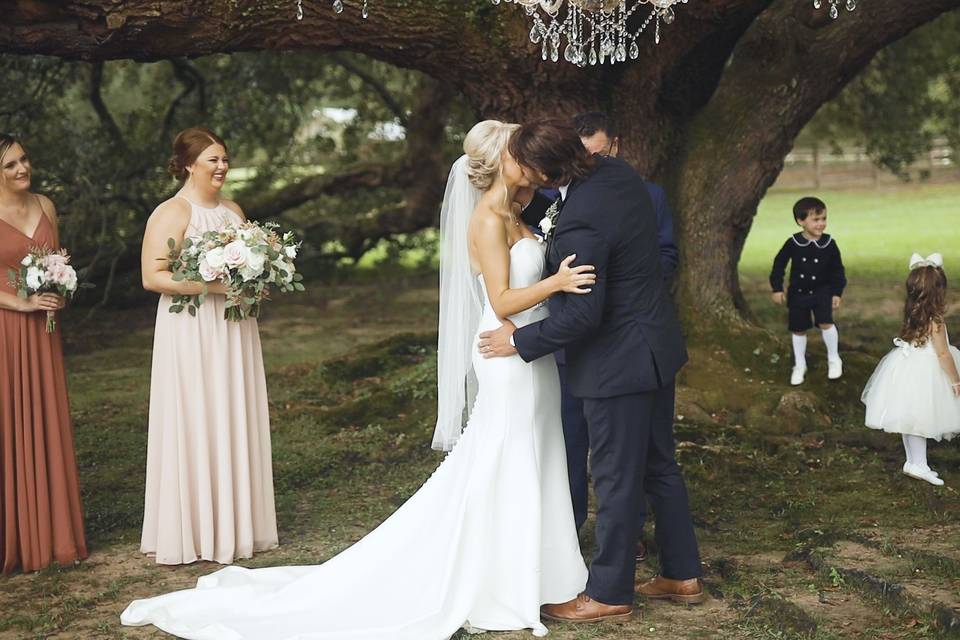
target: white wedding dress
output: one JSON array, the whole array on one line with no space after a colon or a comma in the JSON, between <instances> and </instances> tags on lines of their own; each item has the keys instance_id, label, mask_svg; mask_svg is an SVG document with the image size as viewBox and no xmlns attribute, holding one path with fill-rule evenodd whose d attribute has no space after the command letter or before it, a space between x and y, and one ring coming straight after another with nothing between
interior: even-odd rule
<instances>
[{"instance_id":1,"label":"white wedding dress","mask_svg":"<svg viewBox=\"0 0 960 640\"><path fill-rule=\"evenodd\" d=\"M541 604L569 601L584 589L587 575L574 526L561 425L559 383L552 355L528 364L517 356L484 360L474 349L473 362L480 388L469 421L457 444L423 486L398 510L362 540L322 565L249 569L231 566L199 579L197 587L131 603L120 617L123 625L151 625L190 640L445 640L462 627L472 631L531 629L538 637L547 633L538 616ZM541 276L544 263L543 244L525 238L511 247L510 286L516 289L533 285ZM546 304L510 317L518 327L546 317ZM478 331L496 328L500 324L487 299Z\"/></svg>"}]
</instances>

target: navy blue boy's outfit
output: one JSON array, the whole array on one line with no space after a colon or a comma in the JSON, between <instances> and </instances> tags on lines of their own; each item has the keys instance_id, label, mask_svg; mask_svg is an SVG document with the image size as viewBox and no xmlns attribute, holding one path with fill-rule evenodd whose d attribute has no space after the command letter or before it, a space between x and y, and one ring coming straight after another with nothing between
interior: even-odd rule
<instances>
[{"instance_id":1,"label":"navy blue boy's outfit","mask_svg":"<svg viewBox=\"0 0 960 640\"><path fill-rule=\"evenodd\" d=\"M817 325L833 324L832 301L833 296L841 297L847 283L840 251L834 239L828 234L823 234L819 240L809 240L800 232L789 237L775 257L769 280L774 293L783 291L784 278L787 262L791 263L789 286L787 293L788 330L795 333L804 332Z\"/></svg>"}]
</instances>

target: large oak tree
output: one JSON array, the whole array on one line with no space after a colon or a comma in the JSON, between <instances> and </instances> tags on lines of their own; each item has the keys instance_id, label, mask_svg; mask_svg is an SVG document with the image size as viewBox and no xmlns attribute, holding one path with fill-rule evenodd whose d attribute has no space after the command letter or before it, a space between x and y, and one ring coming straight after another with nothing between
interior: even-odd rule
<instances>
[{"instance_id":1,"label":"large oak tree","mask_svg":"<svg viewBox=\"0 0 960 640\"><path fill-rule=\"evenodd\" d=\"M871 0L835 21L808 0L694 0L678 7L676 23L665 27L661 44L642 38L640 59L625 64L584 68L541 61L537 48L527 42L529 24L522 10L512 5L493 6L488 0L371 0L371 16L365 21L354 5L336 17L326 0L304 0L305 19L296 21L294 0L196 2L192 0L67 0L55 3L32 0L0 0L0 51L96 61L119 58L147 60L221 52L270 49L351 50L424 72L462 92L480 115L516 120L597 108L612 112L621 125L625 155L640 171L666 186L676 211L683 263L680 292L684 308L696 308L699 320L739 321L743 307L736 266L759 201L781 171L783 159L803 126L883 48L941 14L960 7L960 0ZM424 189L421 201L437 191ZM407 176L417 167L406 165Z\"/></svg>"}]
</instances>

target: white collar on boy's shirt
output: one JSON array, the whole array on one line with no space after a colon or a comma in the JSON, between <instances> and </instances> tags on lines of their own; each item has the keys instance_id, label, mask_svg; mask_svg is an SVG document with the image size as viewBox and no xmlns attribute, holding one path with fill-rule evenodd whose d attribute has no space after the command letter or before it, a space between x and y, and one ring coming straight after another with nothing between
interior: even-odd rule
<instances>
[{"instance_id":1,"label":"white collar on boy's shirt","mask_svg":"<svg viewBox=\"0 0 960 640\"><path fill-rule=\"evenodd\" d=\"M808 239L798 232L792 236L794 243L800 247L805 247L811 244L815 245L819 249L824 249L828 247L833 240L831 235L827 234L823 234L819 240L814 240ZM824 243L824 236L826 240Z\"/></svg>"},{"instance_id":2,"label":"white collar on boy's shirt","mask_svg":"<svg viewBox=\"0 0 960 640\"><path fill-rule=\"evenodd\" d=\"M559 194L562 202L565 202L567 195L567 193L572 183L566 183L568 184L558 187Z\"/></svg>"}]
</instances>

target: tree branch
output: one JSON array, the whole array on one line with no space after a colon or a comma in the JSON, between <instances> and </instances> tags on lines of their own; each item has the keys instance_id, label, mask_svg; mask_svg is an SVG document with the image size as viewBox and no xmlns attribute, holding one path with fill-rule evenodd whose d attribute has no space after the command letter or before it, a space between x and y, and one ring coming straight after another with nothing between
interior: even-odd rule
<instances>
[{"instance_id":1,"label":"tree branch","mask_svg":"<svg viewBox=\"0 0 960 640\"><path fill-rule=\"evenodd\" d=\"M161 138L165 143L173 126L177 110L185 99L199 87L199 110L202 115L206 112L205 79L199 71L184 58L173 58L169 60L175 76L183 86L182 90L173 100L168 107L163 119Z\"/></svg>"},{"instance_id":2,"label":"tree branch","mask_svg":"<svg viewBox=\"0 0 960 640\"><path fill-rule=\"evenodd\" d=\"M101 124L111 139L117 147L124 151L128 149L126 141L102 97L102 90L104 62L97 62L90 67L89 101Z\"/></svg>"},{"instance_id":3,"label":"tree branch","mask_svg":"<svg viewBox=\"0 0 960 640\"><path fill-rule=\"evenodd\" d=\"M360 189L374 189L386 186L405 187L405 183L399 182L404 167L399 163L394 165L374 163L361 163L334 175L317 175L301 179L277 190L245 202L245 213L249 219L260 220L276 217L287 211L324 196L344 195Z\"/></svg>"},{"instance_id":4,"label":"tree branch","mask_svg":"<svg viewBox=\"0 0 960 640\"><path fill-rule=\"evenodd\" d=\"M405 128L409 126L409 121L405 109L380 80L340 53L329 54L329 59L357 77L376 94L387 107L397 118L401 125Z\"/></svg>"}]
</instances>

